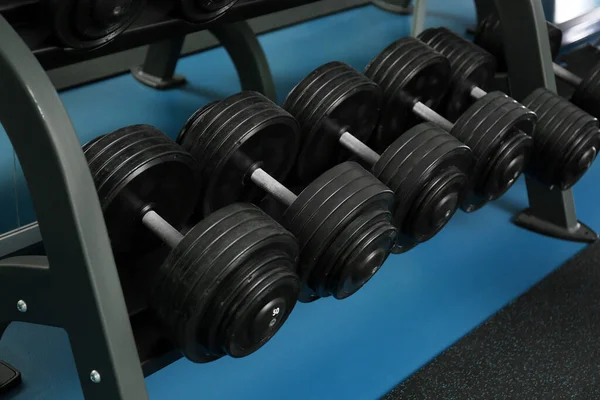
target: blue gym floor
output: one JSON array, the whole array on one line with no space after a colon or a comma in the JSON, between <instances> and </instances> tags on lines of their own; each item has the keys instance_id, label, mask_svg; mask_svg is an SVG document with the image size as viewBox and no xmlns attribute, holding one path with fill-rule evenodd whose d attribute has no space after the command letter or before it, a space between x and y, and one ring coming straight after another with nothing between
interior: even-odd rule
<instances>
[{"instance_id":1,"label":"blue gym floor","mask_svg":"<svg viewBox=\"0 0 600 400\"><path fill-rule=\"evenodd\" d=\"M378 398L582 249L583 245L556 240L522 230L510 222L511 216L527 206L525 187L522 179L505 197L474 214L458 213L447 228L434 239L406 254L391 257L383 269L363 290L344 302L328 299L309 304L300 304L276 337L257 353L244 359L225 358L210 364L196 365L182 359L146 379L150 399L326 399L337 398L370 399ZM127 75L65 92L61 96L82 142L127 125L141 123L152 124L174 137L189 115L207 102L227 96L240 90L235 70L224 50L219 48L180 60L178 72L187 76L190 84L180 89L161 93L143 86ZM391 15L370 5L264 35L260 38L270 62L281 100L297 81L315 67L332 60L344 61L361 70L374 55L395 39L409 34L410 18ZM6 397L11 400L48 399L70 400L83 398L66 335L61 329L14 323L0 342L0 359L11 363L23 372L23 389ZM13 157L6 135L0 135L0 165L6 173L0 204L7 213L0 218L0 230L5 231L35 219L22 174L13 175ZM443 25L461 31L474 22L473 1L429 1L428 26ZM597 163L575 188L577 211L581 220L600 232L600 209L598 205L600 167ZM18 197L18 213L13 211Z\"/></svg>"}]
</instances>

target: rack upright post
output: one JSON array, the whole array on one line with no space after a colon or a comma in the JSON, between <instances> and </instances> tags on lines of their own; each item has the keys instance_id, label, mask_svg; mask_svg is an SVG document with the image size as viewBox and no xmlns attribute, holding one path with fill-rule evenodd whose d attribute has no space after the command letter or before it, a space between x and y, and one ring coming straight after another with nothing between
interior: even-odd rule
<instances>
[{"instance_id":1,"label":"rack upright post","mask_svg":"<svg viewBox=\"0 0 600 400\"><path fill-rule=\"evenodd\" d=\"M556 93L556 88L544 9L541 0L520 0L516 1L494 0L502 26L511 26L511 29L503 29L503 38L510 84L511 94L517 101L521 101L537 88L544 87ZM577 219L574 198L572 190L561 191L555 188L549 188L530 178L526 178L526 182L529 202L529 208L519 213L515 218L515 223L524 228L547 235L567 240L583 242L592 242L599 238L597 234Z\"/></svg>"}]
</instances>

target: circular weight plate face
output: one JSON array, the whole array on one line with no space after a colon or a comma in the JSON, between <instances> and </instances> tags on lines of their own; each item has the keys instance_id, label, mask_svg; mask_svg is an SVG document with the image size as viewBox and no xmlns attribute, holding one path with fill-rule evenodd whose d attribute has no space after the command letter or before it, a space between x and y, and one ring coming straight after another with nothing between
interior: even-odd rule
<instances>
[{"instance_id":1,"label":"circular weight plate face","mask_svg":"<svg viewBox=\"0 0 600 400\"><path fill-rule=\"evenodd\" d=\"M365 75L374 81L382 88L384 95L384 104L380 120L375 132L368 143L377 151L383 151L401 134L419 121L412 111L412 107L415 101L419 101L434 109L442 99L448 87L450 80L450 66L446 58L418 40L408 37L396 41L385 49L369 63L365 70Z\"/></svg>"},{"instance_id":2,"label":"circular weight plate face","mask_svg":"<svg viewBox=\"0 0 600 400\"><path fill-rule=\"evenodd\" d=\"M456 138L471 148L476 159L471 181L474 194L488 201L496 199L505 193L514 183L524 170L531 153L533 142L526 137L531 135L537 120L535 113L504 94L499 92L490 92L475 102L456 122L451 132ZM520 136L520 140L511 139L516 135Z\"/></svg>"},{"instance_id":3,"label":"circular weight plate face","mask_svg":"<svg viewBox=\"0 0 600 400\"><path fill-rule=\"evenodd\" d=\"M302 281L309 283L313 274L332 267L327 263L322 261L330 251L335 251L336 247L331 245L351 222L369 210L376 209L387 212L389 228L382 233L383 237L372 238L371 241L379 243L377 248L369 247L355 259L355 266L347 266L346 275L359 276L365 279L362 266L377 254L385 254L382 263L389 253L395 238L396 231L391 224L391 211L393 207L393 193L363 168L353 162L345 162L326 172L306 187L284 214L285 225L298 239L301 252L299 271ZM319 297L332 294L333 288L327 288L326 293L320 292ZM310 290L316 293L320 288L311 286ZM354 236L351 241L357 241ZM361 286L357 284L356 289Z\"/></svg>"},{"instance_id":4,"label":"circular weight plate face","mask_svg":"<svg viewBox=\"0 0 600 400\"><path fill-rule=\"evenodd\" d=\"M48 0L47 7L52 19L52 25L55 34L65 47L78 50L88 50L102 46L113 40L133 23L146 5L146 0Z\"/></svg>"},{"instance_id":5,"label":"circular weight plate face","mask_svg":"<svg viewBox=\"0 0 600 400\"><path fill-rule=\"evenodd\" d=\"M491 86L496 70L496 62L494 56L471 42L459 36L446 28L430 28L418 35L421 40L446 57L451 64L452 74L452 88L448 93L446 100L446 115L450 120L455 121L474 101L470 95L470 91L473 85L485 90Z\"/></svg>"},{"instance_id":6,"label":"circular weight plate face","mask_svg":"<svg viewBox=\"0 0 600 400\"><path fill-rule=\"evenodd\" d=\"M156 246L158 240L141 222L143 208L149 206L177 229L187 221L199 199L200 183L198 166L193 157L156 128L146 125L133 125L103 136L86 144L83 148L99 197L112 246L115 254L144 251Z\"/></svg>"},{"instance_id":7,"label":"circular weight plate face","mask_svg":"<svg viewBox=\"0 0 600 400\"><path fill-rule=\"evenodd\" d=\"M239 158L251 160L280 182L284 180L294 163L299 148L300 132L299 126L293 117L264 96L255 92L242 92L210 106L209 111L197 113L198 119L194 122L189 122L185 125L192 127L183 135L182 146L190 152L199 163L205 188L203 195L202 212L207 215L220 208L239 201L259 202L266 194L248 179L248 165L240 163Z\"/></svg>"},{"instance_id":8,"label":"circular weight plate face","mask_svg":"<svg viewBox=\"0 0 600 400\"><path fill-rule=\"evenodd\" d=\"M600 118L600 61L594 65L594 66L583 78L582 82L575 90L571 98L571 102L583 110L589 113L596 118Z\"/></svg>"},{"instance_id":9,"label":"circular weight plate face","mask_svg":"<svg viewBox=\"0 0 600 400\"><path fill-rule=\"evenodd\" d=\"M488 168L484 170L483 177L484 186L482 192L489 195L485 200L493 200L499 197L508 191L525 170L530 157L533 145L533 138L517 129L513 131L513 135L502 141L495 153L487 164Z\"/></svg>"},{"instance_id":10,"label":"circular weight plate face","mask_svg":"<svg viewBox=\"0 0 600 400\"><path fill-rule=\"evenodd\" d=\"M180 5L182 14L187 21L194 23L203 23L213 21L221 16L235 4L238 0L180 0Z\"/></svg>"},{"instance_id":11,"label":"circular weight plate face","mask_svg":"<svg viewBox=\"0 0 600 400\"><path fill-rule=\"evenodd\" d=\"M295 306L300 289L300 282L294 271L298 257L298 244L293 236L254 205L237 203L221 209L204 219L189 232L163 263L156 276L152 301L158 316L172 331L184 355L193 362L208 362L227 354L233 357L242 357L250 354L262 347L281 327Z\"/></svg>"},{"instance_id":12,"label":"circular weight plate face","mask_svg":"<svg viewBox=\"0 0 600 400\"><path fill-rule=\"evenodd\" d=\"M545 89L541 88L534 91L524 100L524 104L538 115L538 121L535 132L535 145L530 165L531 175L541 182L550 186L557 186L563 190L570 188L582 177L592 164L600 147L600 131L598 127L598 120L563 98Z\"/></svg>"},{"instance_id":13,"label":"circular weight plate face","mask_svg":"<svg viewBox=\"0 0 600 400\"><path fill-rule=\"evenodd\" d=\"M367 283L378 271L387 257L390 244L390 237L395 234L395 230L389 223L389 211L375 208L357 216L331 243L320 264L329 268L315 269L310 279L309 286L315 288L318 296L323 297L332 295L337 299L344 299L357 291Z\"/></svg>"},{"instance_id":14,"label":"circular weight plate face","mask_svg":"<svg viewBox=\"0 0 600 400\"><path fill-rule=\"evenodd\" d=\"M581 129L581 138L578 144L574 144L566 160L562 170L561 185L561 189L566 190L570 188L576 184L590 168L594 162L598 154L600 147L600 132L595 125L590 124L586 127Z\"/></svg>"},{"instance_id":15,"label":"circular weight plate face","mask_svg":"<svg viewBox=\"0 0 600 400\"><path fill-rule=\"evenodd\" d=\"M340 133L348 132L362 142L367 142L377 123L382 99L379 87L363 75L346 64L339 62L333 62L324 65L312 72L293 89L283 103L283 107L294 116L300 125L303 132L301 149L296 164L297 178L303 182L310 182L322 173L350 157L350 153L339 143Z\"/></svg>"},{"instance_id":16,"label":"circular weight plate face","mask_svg":"<svg viewBox=\"0 0 600 400\"><path fill-rule=\"evenodd\" d=\"M503 72L507 71L506 59L505 57L502 32L499 19L494 12L485 17L478 26L473 41L476 45L484 49L490 53L495 57L497 65L497 70ZM552 57L554 60L560 51L562 43L562 31L554 24L547 22L547 26Z\"/></svg>"},{"instance_id":17,"label":"circular weight plate face","mask_svg":"<svg viewBox=\"0 0 600 400\"><path fill-rule=\"evenodd\" d=\"M428 240L437 234L449 221L460 204L468 185L468 181L473 163L473 156L470 149L445 131L430 123L423 123L412 128L393 143L382 155L380 160L373 169L373 174L383 183L395 192L396 200L396 208L394 214L394 223L399 231L396 243L395 253L404 252L420 243Z\"/></svg>"}]
</instances>

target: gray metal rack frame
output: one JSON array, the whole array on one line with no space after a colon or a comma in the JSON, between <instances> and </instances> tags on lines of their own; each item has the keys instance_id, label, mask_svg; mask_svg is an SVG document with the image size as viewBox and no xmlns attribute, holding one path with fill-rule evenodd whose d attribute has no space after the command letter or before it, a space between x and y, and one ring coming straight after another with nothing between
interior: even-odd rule
<instances>
[{"instance_id":1,"label":"gray metal rack frame","mask_svg":"<svg viewBox=\"0 0 600 400\"><path fill-rule=\"evenodd\" d=\"M83 392L87 399L142 400L148 398L118 275L96 191L76 134L62 103L44 70L13 28L0 15L0 120L22 164L32 197L47 256L12 257L0 261L0 336L13 320L62 327L68 333ZM518 20L513 29L504 31L513 95L519 100L540 86L556 90L541 0L495 1L501 21ZM551 231L568 239L584 234L587 228L577 220L572 193L551 190L527 179L530 208L517 216L517 223L532 230ZM14 232L0 238L11 244L3 248L8 255L16 242ZM21 235L36 238L35 225L22 228ZM588 238L596 234L589 230Z\"/></svg>"},{"instance_id":2,"label":"gray metal rack frame","mask_svg":"<svg viewBox=\"0 0 600 400\"><path fill-rule=\"evenodd\" d=\"M511 94L517 101L521 101L537 88L544 87L556 93L556 82L554 76L544 8L541 0L527 0L511 1L495 0L495 5L502 24L506 26L510 25L512 29L503 29L503 36ZM514 222L521 227L543 234L567 240L592 243L599 237L594 231L578 220L575 209L575 202L572 190L563 191L545 186L526 176L526 183L529 203L529 207L515 216ZM510 24L511 20L520 22Z\"/></svg>"},{"instance_id":3,"label":"gray metal rack frame","mask_svg":"<svg viewBox=\"0 0 600 400\"><path fill-rule=\"evenodd\" d=\"M246 20L208 29L226 50L234 64L240 80L241 86L244 90L252 90L260 92L273 101L277 101L276 90L267 58L253 29ZM131 69L132 74L139 82L156 89L167 89L179 86L186 83L186 78L180 75L175 74L175 69L183 48L184 37L175 37L150 45L143 65Z\"/></svg>"},{"instance_id":4,"label":"gray metal rack frame","mask_svg":"<svg viewBox=\"0 0 600 400\"><path fill-rule=\"evenodd\" d=\"M12 320L62 327L67 331L84 395L88 399L107 400L144 399L148 397L134 340L98 197L78 139L64 107L49 79L39 63L13 28L0 15L0 120L21 162L32 197L47 255L46 257L14 257L0 261L0 322L1 334Z\"/></svg>"}]
</instances>

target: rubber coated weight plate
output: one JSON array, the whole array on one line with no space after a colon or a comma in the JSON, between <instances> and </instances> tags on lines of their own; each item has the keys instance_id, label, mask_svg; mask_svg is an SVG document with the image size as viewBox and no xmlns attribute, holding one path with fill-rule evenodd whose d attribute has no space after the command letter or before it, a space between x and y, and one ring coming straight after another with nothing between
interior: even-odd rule
<instances>
[{"instance_id":1,"label":"rubber coated weight plate","mask_svg":"<svg viewBox=\"0 0 600 400\"><path fill-rule=\"evenodd\" d=\"M204 119L208 111L209 111L220 102L214 101L207 104L193 113L191 117L189 117L184 126L180 131L176 139L176 142L181 145L185 148L188 148L193 145L195 138L191 137L188 139L187 133L194 129L197 129L197 126L205 123Z\"/></svg>"},{"instance_id":2,"label":"rubber coated weight plate","mask_svg":"<svg viewBox=\"0 0 600 400\"><path fill-rule=\"evenodd\" d=\"M348 131L363 142L369 138L377 122L381 100L380 89L372 82L346 64L333 62L319 68L310 74L292 90L283 105L299 122L304 132L302 149L296 164L297 176L301 182L309 182L328 169L351 156L338 142L341 131Z\"/></svg>"},{"instance_id":3,"label":"rubber coated weight plate","mask_svg":"<svg viewBox=\"0 0 600 400\"><path fill-rule=\"evenodd\" d=\"M146 5L146 0L45 0L47 9L51 17L54 33L66 48L82 50L88 50L102 46L113 40L133 23Z\"/></svg>"},{"instance_id":4,"label":"rubber coated weight plate","mask_svg":"<svg viewBox=\"0 0 600 400\"><path fill-rule=\"evenodd\" d=\"M478 26L475 34L473 42L490 53L495 57L498 71L507 72L506 60L504 52L503 36L498 16L494 12L485 17ZM547 28L549 36L552 58L555 59L560 51L562 43L562 31L554 24L547 22Z\"/></svg>"},{"instance_id":5,"label":"rubber coated weight plate","mask_svg":"<svg viewBox=\"0 0 600 400\"><path fill-rule=\"evenodd\" d=\"M557 185L563 189L567 189L574 185L583 175L591 165L595 158L598 148L598 124L597 120L562 98L548 91L536 90L525 100L536 109L539 116L539 122L536 128L536 145L532 167L532 174L541 181L549 185Z\"/></svg>"},{"instance_id":6,"label":"rubber coated weight plate","mask_svg":"<svg viewBox=\"0 0 600 400\"><path fill-rule=\"evenodd\" d=\"M336 251L337 247L331 245L351 222L370 210L377 209L388 213L388 221L392 221L391 210L393 206L393 193L363 168L353 162L345 162L326 172L310 184L284 214L285 225L295 234L300 245L301 254L299 270L303 282L310 282L311 275L331 267L322 261L330 251ZM346 275L339 278L344 281L353 283L345 286L343 297L349 296L371 278L388 256L394 241L396 232L390 222L386 230L376 232L366 240L374 245L366 247L364 252L356 256L353 264L344 269ZM364 240L358 232L354 232L351 241ZM337 296L338 292L331 287L328 292ZM309 287L313 292L320 288ZM319 292L321 297L327 293Z\"/></svg>"},{"instance_id":7,"label":"rubber coated weight plate","mask_svg":"<svg viewBox=\"0 0 600 400\"><path fill-rule=\"evenodd\" d=\"M180 0L180 5L182 14L186 20L195 23L199 23L213 21L221 16L235 4L238 0Z\"/></svg>"},{"instance_id":8,"label":"rubber coated weight plate","mask_svg":"<svg viewBox=\"0 0 600 400\"><path fill-rule=\"evenodd\" d=\"M404 252L418 244L431 238L445 226L459 206L467 187L468 179L473 162L473 156L470 149L445 131L430 123L423 123L412 128L394 142L382 155L380 161L373 167L373 174L386 185L392 189L396 196L396 209L394 213L394 224L399 230L394 253Z\"/></svg>"},{"instance_id":9,"label":"rubber coated weight plate","mask_svg":"<svg viewBox=\"0 0 600 400\"><path fill-rule=\"evenodd\" d=\"M183 145L199 162L205 189L202 205L204 216L226 205L241 201L257 202L264 197L264 192L255 185L247 181L246 170L239 167L234 157L238 151L255 162L260 163L262 169L279 181L283 181L294 163L299 146L300 132L298 125L292 116L261 94L254 92L241 92L215 104L205 113L200 113L201 121L184 134Z\"/></svg>"},{"instance_id":10,"label":"rubber coated weight plate","mask_svg":"<svg viewBox=\"0 0 600 400\"><path fill-rule=\"evenodd\" d=\"M374 134L368 144L377 151L383 151L403 132L417 123L418 119L412 111L413 101L419 101L434 109L444 96L450 81L450 66L446 58L414 38L406 37L393 43L385 49L368 64L364 73L381 87L384 93L384 104L380 121Z\"/></svg>"},{"instance_id":11,"label":"rubber coated weight plate","mask_svg":"<svg viewBox=\"0 0 600 400\"><path fill-rule=\"evenodd\" d=\"M196 225L170 254L158 271L152 301L158 315L172 331L185 356L195 362L208 362L227 354L233 357L243 357L255 351L267 342L280 328L294 308L301 284L294 272L298 253L297 242L293 236L255 206L248 204L234 204L219 210Z\"/></svg>"},{"instance_id":12,"label":"rubber coated weight plate","mask_svg":"<svg viewBox=\"0 0 600 400\"><path fill-rule=\"evenodd\" d=\"M140 206L152 205L153 210L160 215L177 229L187 221L199 199L200 189L198 166L193 157L161 132L148 125L136 125L120 129L98 138L87 144L83 148L98 194L114 252L118 253L139 252L156 246L158 239L142 225Z\"/></svg>"},{"instance_id":13,"label":"rubber coated weight plate","mask_svg":"<svg viewBox=\"0 0 600 400\"><path fill-rule=\"evenodd\" d=\"M496 64L494 56L446 28L430 28L421 33L418 38L446 57L451 64L452 72L452 88L447 97L446 116L454 122L474 101L470 95L470 91L473 85L485 90L491 86L496 70Z\"/></svg>"},{"instance_id":14,"label":"rubber coated weight plate","mask_svg":"<svg viewBox=\"0 0 600 400\"><path fill-rule=\"evenodd\" d=\"M344 228L329 246L320 263L324 268L315 269L310 277L309 286L314 287L317 295L323 297L333 294L336 299L343 299L354 293L361 287L377 272L381 265L379 259L382 251L389 246L389 236L394 231L389 222L389 210L374 208L360 215ZM351 270L357 267L356 265L360 265L361 273L355 273ZM365 262L364 254L373 255Z\"/></svg>"},{"instance_id":15,"label":"rubber coated weight plate","mask_svg":"<svg viewBox=\"0 0 600 400\"><path fill-rule=\"evenodd\" d=\"M348 65L340 62L333 62L321 66L310 74L293 89L283 103L283 107L294 116L300 125L303 132L302 145L296 164L297 177L303 182L309 182L330 168L349 158L349 154L339 142L340 133L347 131L361 141L366 143L377 124L381 102L381 93L378 86Z\"/></svg>"},{"instance_id":16,"label":"rubber coated weight plate","mask_svg":"<svg viewBox=\"0 0 600 400\"><path fill-rule=\"evenodd\" d=\"M575 90L571 98L571 102L596 118L600 118L600 61L593 66L593 67L583 78L581 83Z\"/></svg>"},{"instance_id":17,"label":"rubber coated weight plate","mask_svg":"<svg viewBox=\"0 0 600 400\"><path fill-rule=\"evenodd\" d=\"M532 140L528 135L532 133L537 120L535 113L523 106L501 92L491 92L476 101L456 122L451 132L456 138L471 148L476 159L472 177L472 187L474 194L488 201L498 198L508 190L522 173L528 160L533 144ZM519 136L520 140L511 139L515 135ZM512 146L504 146L509 140ZM511 159L506 158L510 153Z\"/></svg>"},{"instance_id":18,"label":"rubber coated weight plate","mask_svg":"<svg viewBox=\"0 0 600 400\"><path fill-rule=\"evenodd\" d=\"M568 101L545 89L541 88L534 91L524 100L524 104L538 115L538 122L535 132L535 146L530 167L530 173L542 183L552 186L556 185L565 190L573 186L582 177L592 164L600 147L600 131L598 127L598 120L577 107Z\"/></svg>"}]
</instances>

